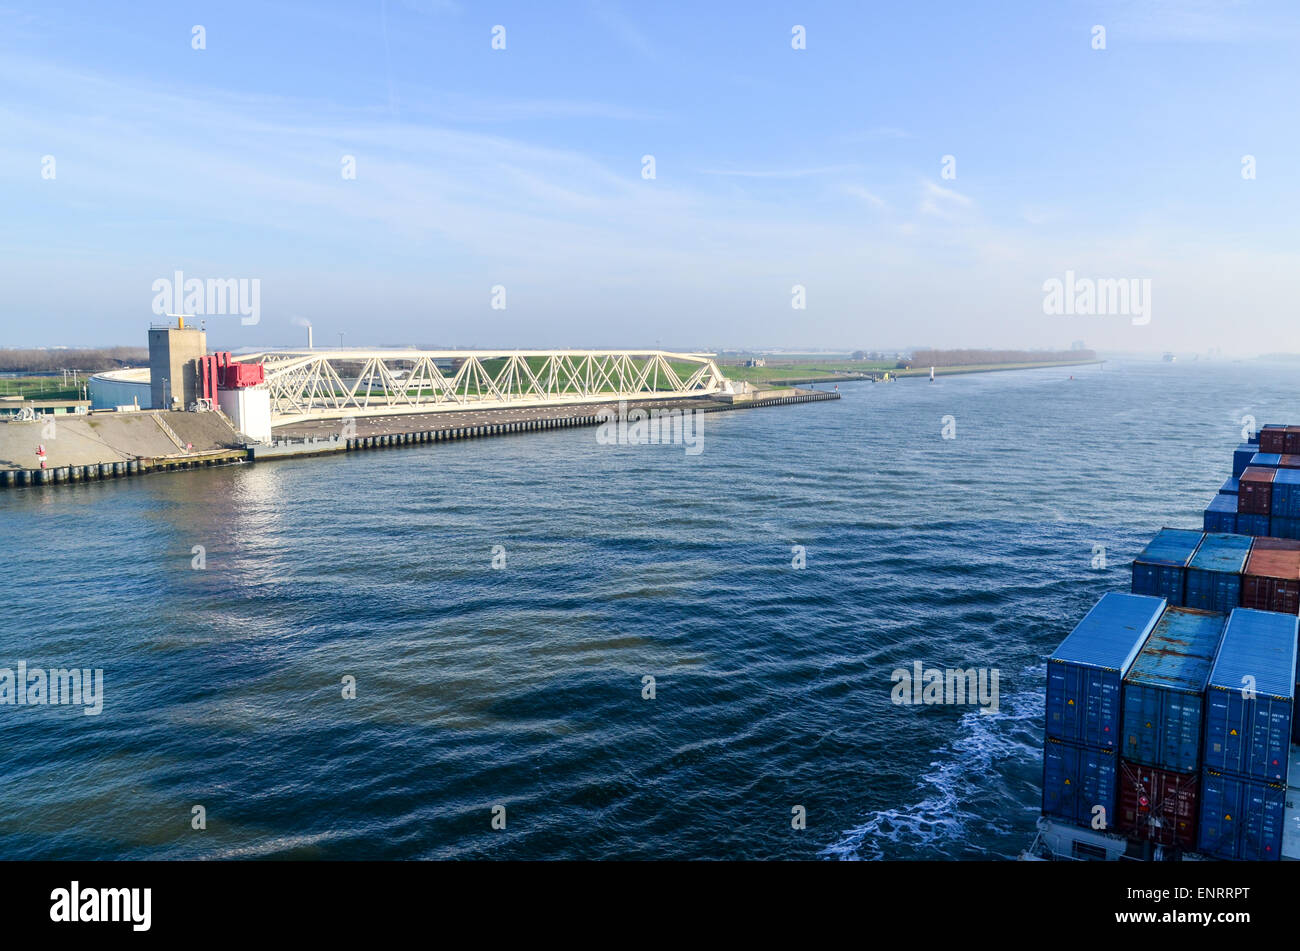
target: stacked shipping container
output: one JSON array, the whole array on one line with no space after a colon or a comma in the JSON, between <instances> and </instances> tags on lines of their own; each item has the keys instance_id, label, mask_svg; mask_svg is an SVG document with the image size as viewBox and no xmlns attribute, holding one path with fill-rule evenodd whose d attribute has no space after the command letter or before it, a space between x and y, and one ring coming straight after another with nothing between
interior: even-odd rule
<instances>
[{"instance_id":1,"label":"stacked shipping container","mask_svg":"<svg viewBox=\"0 0 1300 951\"><path fill-rule=\"evenodd\" d=\"M1049 658L1043 814L1081 826L1115 829L1129 838L1226 859L1271 860L1300 857L1300 787L1287 784L1300 778L1300 716L1295 709L1300 668L1300 426L1269 425L1234 452L1233 472L1204 513L1205 533L1163 528L1133 563L1132 595L1107 594Z\"/></svg>"},{"instance_id":2,"label":"stacked shipping container","mask_svg":"<svg viewBox=\"0 0 1300 951\"><path fill-rule=\"evenodd\" d=\"M1258 536L1254 541L1242 578L1240 603L1242 607L1293 614L1300 612L1300 541Z\"/></svg>"},{"instance_id":3,"label":"stacked shipping container","mask_svg":"<svg viewBox=\"0 0 1300 951\"><path fill-rule=\"evenodd\" d=\"M1232 475L1234 478L1239 477L1248 466L1252 457L1261 450L1261 446L1245 443L1238 446L1234 453Z\"/></svg>"},{"instance_id":4,"label":"stacked shipping container","mask_svg":"<svg viewBox=\"0 0 1300 951\"><path fill-rule=\"evenodd\" d=\"M1272 483L1276 474L1277 469L1251 465L1243 471L1239 477L1238 506L1238 515L1261 515L1266 517L1271 514Z\"/></svg>"},{"instance_id":5,"label":"stacked shipping container","mask_svg":"<svg viewBox=\"0 0 1300 951\"><path fill-rule=\"evenodd\" d=\"M1206 533L1188 565L1186 576L1184 606L1228 614L1240 604L1241 577L1254 541L1251 537L1227 533Z\"/></svg>"},{"instance_id":6,"label":"stacked shipping container","mask_svg":"<svg viewBox=\"0 0 1300 951\"><path fill-rule=\"evenodd\" d=\"M1202 532L1164 528L1159 532L1139 555L1132 565L1132 593L1166 598L1173 605L1184 605L1186 570L1204 536Z\"/></svg>"},{"instance_id":7,"label":"stacked shipping container","mask_svg":"<svg viewBox=\"0 0 1300 951\"><path fill-rule=\"evenodd\" d=\"M1235 492L1231 494L1218 494L1205 510L1203 516L1203 528L1204 532L1236 533L1238 526L1237 501Z\"/></svg>"},{"instance_id":8,"label":"stacked shipping container","mask_svg":"<svg viewBox=\"0 0 1300 951\"><path fill-rule=\"evenodd\" d=\"M1118 800L1119 808L1117 830L1128 837L1189 850L1195 846L1200 795L1200 774L1169 771L1121 759Z\"/></svg>"},{"instance_id":9,"label":"stacked shipping container","mask_svg":"<svg viewBox=\"0 0 1300 951\"><path fill-rule=\"evenodd\" d=\"M1124 680L1118 830L1130 837L1191 850L1195 846L1204 702L1204 693L1227 618L1222 614L1172 606L1165 611Z\"/></svg>"},{"instance_id":10,"label":"stacked shipping container","mask_svg":"<svg viewBox=\"0 0 1300 951\"><path fill-rule=\"evenodd\" d=\"M1300 469L1280 468L1275 471L1272 491L1269 534L1278 537L1294 539L1300 538Z\"/></svg>"},{"instance_id":11,"label":"stacked shipping container","mask_svg":"<svg viewBox=\"0 0 1300 951\"><path fill-rule=\"evenodd\" d=\"M1286 452L1285 434L1287 426L1274 424L1268 424L1260 430L1258 437L1258 451L1282 454Z\"/></svg>"},{"instance_id":12,"label":"stacked shipping container","mask_svg":"<svg viewBox=\"0 0 1300 951\"><path fill-rule=\"evenodd\" d=\"M1043 813L1080 825L1091 825L1098 817L1107 828L1116 814L1115 801L1123 680L1167 605L1163 598L1109 592L1096 604L1050 657L1047 666L1047 713L1043 787Z\"/></svg>"},{"instance_id":13,"label":"stacked shipping container","mask_svg":"<svg viewBox=\"0 0 1300 951\"><path fill-rule=\"evenodd\" d=\"M1290 747L1297 724L1293 714L1300 617L1240 608L1231 615L1207 686L1202 786L1205 796L1199 826L1199 851L1225 859L1278 860L1282 850Z\"/></svg>"}]
</instances>

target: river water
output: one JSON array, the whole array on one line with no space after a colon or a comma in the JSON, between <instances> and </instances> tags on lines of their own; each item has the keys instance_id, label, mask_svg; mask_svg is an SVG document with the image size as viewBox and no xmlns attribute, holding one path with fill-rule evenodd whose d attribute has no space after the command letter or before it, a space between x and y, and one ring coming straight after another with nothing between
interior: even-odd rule
<instances>
[{"instance_id":1,"label":"river water","mask_svg":"<svg viewBox=\"0 0 1300 951\"><path fill-rule=\"evenodd\" d=\"M604 445L590 428L1 493L0 667L102 669L102 713L51 704L0 705L0 850L3 858L1007 858L1029 844L1039 803L1044 658L1103 592L1127 587L1129 560L1161 525L1200 527L1200 512L1229 472L1245 414L1262 423L1292 421L1293 368L1259 363L1120 363L840 386L841 401L708 415L700 453L669 445ZM997 670L998 704L895 704L892 671L922 667Z\"/></svg>"}]
</instances>

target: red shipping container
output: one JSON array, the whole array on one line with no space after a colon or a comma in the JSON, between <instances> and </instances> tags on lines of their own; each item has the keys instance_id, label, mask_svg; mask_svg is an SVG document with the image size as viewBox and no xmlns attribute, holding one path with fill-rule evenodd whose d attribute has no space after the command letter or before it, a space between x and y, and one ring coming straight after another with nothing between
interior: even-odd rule
<instances>
[{"instance_id":1,"label":"red shipping container","mask_svg":"<svg viewBox=\"0 0 1300 951\"><path fill-rule=\"evenodd\" d=\"M1251 466L1246 468L1239 479L1238 504L1238 513L1271 515L1271 501L1272 483L1276 475L1276 469L1263 467Z\"/></svg>"},{"instance_id":2,"label":"red shipping container","mask_svg":"<svg viewBox=\"0 0 1300 951\"><path fill-rule=\"evenodd\" d=\"M1276 537L1259 537L1251 547L1251 551L1266 551L1300 553L1300 540Z\"/></svg>"},{"instance_id":3,"label":"red shipping container","mask_svg":"<svg viewBox=\"0 0 1300 951\"><path fill-rule=\"evenodd\" d=\"M1300 454L1300 426L1287 426L1285 431L1284 444L1284 452L1287 454Z\"/></svg>"},{"instance_id":4,"label":"red shipping container","mask_svg":"<svg viewBox=\"0 0 1300 951\"><path fill-rule=\"evenodd\" d=\"M1300 469L1300 455L1288 454L1281 454L1278 468L1283 468Z\"/></svg>"},{"instance_id":5,"label":"red shipping container","mask_svg":"<svg viewBox=\"0 0 1300 951\"><path fill-rule=\"evenodd\" d=\"M1239 513L1269 515L1271 510L1272 483L1276 474L1276 469L1252 466L1245 469L1239 479L1238 500L1237 510Z\"/></svg>"},{"instance_id":6,"label":"red shipping container","mask_svg":"<svg viewBox=\"0 0 1300 951\"><path fill-rule=\"evenodd\" d=\"M1286 448L1286 427L1266 427L1259 432L1259 452L1264 453L1270 453L1283 454L1291 451Z\"/></svg>"},{"instance_id":7,"label":"red shipping container","mask_svg":"<svg viewBox=\"0 0 1300 951\"><path fill-rule=\"evenodd\" d=\"M1241 607L1295 614L1300 613L1300 540L1269 538L1256 538L1241 580Z\"/></svg>"},{"instance_id":8,"label":"red shipping container","mask_svg":"<svg viewBox=\"0 0 1300 951\"><path fill-rule=\"evenodd\" d=\"M1115 823L1118 831L1128 837L1191 850L1195 844L1198 823L1200 772L1179 773L1137 764L1121 759L1117 801L1119 814Z\"/></svg>"}]
</instances>

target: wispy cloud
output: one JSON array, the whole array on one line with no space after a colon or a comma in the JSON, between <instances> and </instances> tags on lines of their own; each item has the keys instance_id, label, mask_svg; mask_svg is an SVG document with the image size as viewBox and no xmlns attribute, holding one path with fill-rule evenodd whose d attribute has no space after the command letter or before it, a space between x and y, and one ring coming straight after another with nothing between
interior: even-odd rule
<instances>
[{"instance_id":1,"label":"wispy cloud","mask_svg":"<svg viewBox=\"0 0 1300 951\"><path fill-rule=\"evenodd\" d=\"M886 203L883 199L863 187L859 185L844 185L841 189L845 194L858 199L874 207L884 207Z\"/></svg>"},{"instance_id":2,"label":"wispy cloud","mask_svg":"<svg viewBox=\"0 0 1300 951\"><path fill-rule=\"evenodd\" d=\"M1097 13L1097 22L1106 26L1111 43L1121 43L1127 40L1142 42L1180 42L1222 44L1287 41L1300 36L1300 20L1292 3L1284 3L1280 5L1251 3L1247 0L1110 0Z\"/></svg>"},{"instance_id":3,"label":"wispy cloud","mask_svg":"<svg viewBox=\"0 0 1300 951\"><path fill-rule=\"evenodd\" d=\"M903 129L890 126L879 126L847 134L841 138L851 141L882 140L894 140L911 138L911 134Z\"/></svg>"},{"instance_id":4,"label":"wispy cloud","mask_svg":"<svg viewBox=\"0 0 1300 951\"><path fill-rule=\"evenodd\" d=\"M641 28L625 15L617 5L607 0L589 0L589 6L596 18L612 33L626 45L648 60L658 60L662 58L657 46Z\"/></svg>"},{"instance_id":5,"label":"wispy cloud","mask_svg":"<svg viewBox=\"0 0 1300 951\"><path fill-rule=\"evenodd\" d=\"M30 42L1 9L0 185L5 195L0 256L8 313L34 316L5 327L8 342L39 341L52 325L112 342L136 338L152 278L172 271L262 277L268 314L278 306L287 342L293 313L311 314L321 336L346 328L350 339L406 339L429 331L482 335L481 343L543 346L554 333L573 345L626 345L637 332L697 345L731 342L758 330L862 345L903 315L917 338L958 345L1042 344L1095 333L1043 322L1040 288L1045 277L1064 272L1153 275L1178 322L1151 332L1183 333L1198 319L1207 340L1225 313L1247 312L1257 335L1290 347L1299 333L1285 321L1300 273L1284 239L1236 224L1253 220L1270 229L1295 200L1283 176L1242 184L1230 153L1221 165L1233 219L1198 210L1185 235L1145 179L1137 192L1086 177L1071 182L1047 156L1030 149L1016 163L991 163L961 182L924 177L933 157L916 145L952 122L929 86L917 85L910 108L846 126L856 90L828 92L793 151L771 132L816 89L829 89L836 72L803 72L821 61L781 50L756 92L728 80L753 58L711 48L686 51L654 9L602 2L580 16L537 23L538 42L494 54L478 24L422 16L457 12L438 0L386 0L393 69L388 72L379 3L321 15L336 38L317 58L285 56L280 72L241 72L230 42L155 67L147 55L124 58L134 24L106 15L96 23L95 42L75 51L57 42L83 22L47 4ZM1285 90L1256 76L1255 112L1240 120L1231 105L1217 127L1278 131L1273 144L1242 144L1265 155L1292 154L1290 126L1258 119L1286 111ZM540 60L576 36L608 53L607 62L552 69ZM809 287L813 323L789 322L789 287L797 281ZM974 147L1009 154L1023 142L994 122ZM1185 142L1186 152L1151 155L1150 162L1177 170L1206 156ZM455 62L428 62L429 48L442 40L474 50ZM510 311L486 313L486 289L499 281L510 286ZM1112 50L1129 41L1121 21L1090 13L1079 23L1107 22ZM646 150L661 153L661 178L642 180L637 159ZM625 68L639 57L680 60L681 70ZM889 315L878 328L863 325L864 286L874 314ZM58 180L41 180L38 160L57 155ZM1091 68L1132 70L1135 63L1097 56ZM1161 51L1148 49L1152 63L1130 74L1136 84L1158 66ZM356 157L356 179L339 175L344 155ZM1253 196L1268 204L1254 219L1243 201ZM691 175L664 174L664 155ZM908 129L882 124L906 114ZM1237 253L1233 271L1213 266ZM786 104L752 116L761 102ZM872 143L845 148L847 136ZM645 30L624 14L647 17Z\"/></svg>"},{"instance_id":6,"label":"wispy cloud","mask_svg":"<svg viewBox=\"0 0 1300 951\"><path fill-rule=\"evenodd\" d=\"M920 213L942 217L951 217L954 211L954 206L965 208L973 204L972 199L952 189L942 187L930 181L924 181L922 185L923 192L919 208Z\"/></svg>"},{"instance_id":7,"label":"wispy cloud","mask_svg":"<svg viewBox=\"0 0 1300 951\"><path fill-rule=\"evenodd\" d=\"M653 122L665 120L668 115L660 111L597 101L581 100L473 97L456 93L444 93L433 90L419 90L418 95L408 97L406 111L409 116L417 115L437 121L467 124L512 121L534 121L554 119L602 119L633 122Z\"/></svg>"},{"instance_id":8,"label":"wispy cloud","mask_svg":"<svg viewBox=\"0 0 1300 951\"><path fill-rule=\"evenodd\" d=\"M780 169L702 169L699 174L760 179L795 179L813 176L833 174L856 170L860 167L852 164L820 167Z\"/></svg>"}]
</instances>

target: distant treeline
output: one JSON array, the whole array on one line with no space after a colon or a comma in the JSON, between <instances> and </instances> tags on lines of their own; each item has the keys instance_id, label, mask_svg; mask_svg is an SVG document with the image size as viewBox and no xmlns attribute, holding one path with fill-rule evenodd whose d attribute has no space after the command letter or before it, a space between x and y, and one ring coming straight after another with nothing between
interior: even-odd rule
<instances>
[{"instance_id":1,"label":"distant treeline","mask_svg":"<svg viewBox=\"0 0 1300 951\"><path fill-rule=\"evenodd\" d=\"M1072 361L1089 361L1097 359L1093 350L1078 349L1062 351L977 350L917 350L907 363L912 367L933 366L958 366L1017 363L1038 363Z\"/></svg>"},{"instance_id":2,"label":"distant treeline","mask_svg":"<svg viewBox=\"0 0 1300 951\"><path fill-rule=\"evenodd\" d=\"M0 349L0 372L18 372L41 373L57 372L64 369L88 372L98 372L130 366L142 366L148 363L148 348L122 346L116 347L89 349Z\"/></svg>"}]
</instances>

